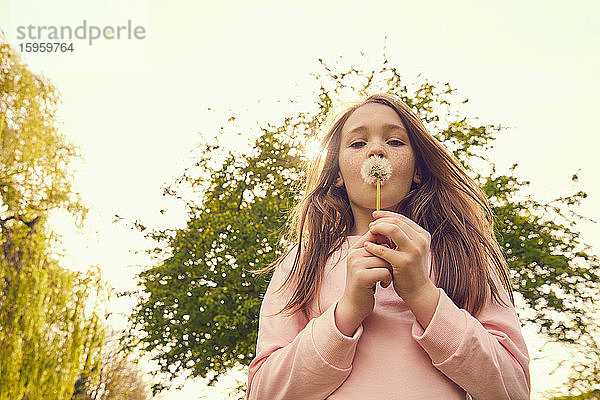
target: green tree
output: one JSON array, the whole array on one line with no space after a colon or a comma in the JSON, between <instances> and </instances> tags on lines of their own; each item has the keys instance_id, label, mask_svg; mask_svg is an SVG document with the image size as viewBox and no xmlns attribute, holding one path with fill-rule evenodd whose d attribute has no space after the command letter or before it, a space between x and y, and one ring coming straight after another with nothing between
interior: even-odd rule
<instances>
[{"instance_id":1,"label":"green tree","mask_svg":"<svg viewBox=\"0 0 600 400\"><path fill-rule=\"evenodd\" d=\"M600 390L597 389L581 394L582 395L566 396L555 397L551 400L599 400L600 398Z\"/></svg>"},{"instance_id":2,"label":"green tree","mask_svg":"<svg viewBox=\"0 0 600 400\"><path fill-rule=\"evenodd\" d=\"M573 343L586 331L584 303L589 302L599 279L599 259L580 243L577 232L572 230L574 220L586 219L571 209L587 196L581 191L543 205L521 192L530 183L520 181L512 175L497 175L494 164L485 157L502 126L473 124L456 109L468 100L457 100L449 83L433 85L424 79L408 88L396 68L390 65L385 56L380 70L365 71L352 67L346 70L331 68L320 60L325 72L315 75L319 87L315 95L316 109L300 111L278 123L258 126L259 134L250 154L235 154L218 144L218 138L198 146L198 160L174 183L182 188L167 187L164 193L185 201L188 213L187 227L179 229L152 229L137 221L134 226L161 245L149 251L156 261L139 275L139 302L131 317L133 323L131 343L154 355L166 380L153 386L156 392L168 387L168 381L185 372L205 378L210 375L210 385L235 365L247 366L255 354L260 305L270 276L249 274L248 270L263 267L276 259L294 238L281 237L287 212L300 197L299 189L304 178L301 167L308 161L304 144L314 140L335 103L349 91L361 95L387 91L397 95L418 113L432 134L448 148L490 197L497 217L496 234L506 254L519 300L529 312L521 316L523 321L537 325L540 331L555 340ZM183 198L184 186L191 189L196 198ZM568 221L569 226L556 220L561 218Z\"/></svg>"},{"instance_id":3,"label":"green tree","mask_svg":"<svg viewBox=\"0 0 600 400\"><path fill-rule=\"evenodd\" d=\"M600 306L598 302L594 302L587 310L586 332L581 335L576 344L567 346L567 351L570 352L570 357L562 360L556 367L556 370L564 365L572 371L564 387L557 387L553 388L547 392L547 397L554 400L581 399L600 399L600 327L598 318L600 315ZM562 394L567 393L567 395L557 395Z\"/></svg>"},{"instance_id":4,"label":"green tree","mask_svg":"<svg viewBox=\"0 0 600 400\"><path fill-rule=\"evenodd\" d=\"M3 355L0 359L0 399L70 399L78 373L92 369L97 360L103 335L98 308L93 301L102 301L104 294L97 268L85 274L69 271L60 266L51 248L51 240L55 238L46 225L46 219L52 210L65 209L77 218L80 227L87 210L72 192L68 166L76 151L58 133L55 122L55 112L58 96L53 86L45 79L30 72L13 49L0 38L0 287L0 346Z\"/></svg>"}]
</instances>

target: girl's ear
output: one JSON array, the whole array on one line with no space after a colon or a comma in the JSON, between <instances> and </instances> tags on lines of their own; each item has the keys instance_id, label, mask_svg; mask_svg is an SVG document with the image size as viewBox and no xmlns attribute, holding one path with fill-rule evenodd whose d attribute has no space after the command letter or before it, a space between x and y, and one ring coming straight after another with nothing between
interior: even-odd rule
<instances>
[{"instance_id":1,"label":"girl's ear","mask_svg":"<svg viewBox=\"0 0 600 400\"><path fill-rule=\"evenodd\" d=\"M336 187L340 187L344 185L343 177L342 177L340 172L338 170L338 177L336 178L335 185Z\"/></svg>"},{"instance_id":2,"label":"girl's ear","mask_svg":"<svg viewBox=\"0 0 600 400\"><path fill-rule=\"evenodd\" d=\"M420 184L422 180L421 179L419 169L415 169L415 172L413 177L413 181L418 184Z\"/></svg>"}]
</instances>

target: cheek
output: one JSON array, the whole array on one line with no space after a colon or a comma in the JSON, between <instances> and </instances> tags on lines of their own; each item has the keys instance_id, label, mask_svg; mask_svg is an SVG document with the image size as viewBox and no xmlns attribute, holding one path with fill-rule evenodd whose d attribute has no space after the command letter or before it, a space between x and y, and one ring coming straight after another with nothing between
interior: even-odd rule
<instances>
[{"instance_id":1,"label":"cheek","mask_svg":"<svg viewBox=\"0 0 600 400\"><path fill-rule=\"evenodd\" d=\"M414 170L415 164L415 159L413 151L407 151L396 158L396 163L394 163L394 168L397 168L399 172L405 173Z\"/></svg>"},{"instance_id":2,"label":"cheek","mask_svg":"<svg viewBox=\"0 0 600 400\"><path fill-rule=\"evenodd\" d=\"M360 175L361 164L347 155L341 154L338 160L338 165L341 172L343 176L349 176Z\"/></svg>"},{"instance_id":3,"label":"cheek","mask_svg":"<svg viewBox=\"0 0 600 400\"><path fill-rule=\"evenodd\" d=\"M412 159L406 158L402 158L400 159L399 159L395 166L398 171L401 172L407 172L411 171L414 167L414 163Z\"/></svg>"}]
</instances>

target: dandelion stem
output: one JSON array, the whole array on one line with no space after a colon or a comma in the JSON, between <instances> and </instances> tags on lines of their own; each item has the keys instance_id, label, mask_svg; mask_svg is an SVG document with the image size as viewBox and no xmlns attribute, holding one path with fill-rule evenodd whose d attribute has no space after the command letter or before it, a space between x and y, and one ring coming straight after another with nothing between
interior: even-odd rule
<instances>
[{"instance_id":1,"label":"dandelion stem","mask_svg":"<svg viewBox=\"0 0 600 400\"><path fill-rule=\"evenodd\" d=\"M380 179L381 178L377 177L377 199L376 210L379 211L380 209Z\"/></svg>"}]
</instances>

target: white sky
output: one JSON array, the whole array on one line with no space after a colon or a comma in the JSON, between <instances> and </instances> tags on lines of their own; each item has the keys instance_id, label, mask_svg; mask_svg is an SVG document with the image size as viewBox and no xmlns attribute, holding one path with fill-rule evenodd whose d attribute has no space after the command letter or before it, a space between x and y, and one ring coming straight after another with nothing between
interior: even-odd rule
<instances>
[{"instance_id":1,"label":"white sky","mask_svg":"<svg viewBox=\"0 0 600 400\"><path fill-rule=\"evenodd\" d=\"M130 21L145 28L145 40L96 41L93 46L81 45L72 54L23 54L31 69L49 77L63 95L59 113L63 133L81 149L85 162L76 165L75 187L91 210L85 229L79 233L64 216L57 215L52 222L64 238L65 265L78 270L99 264L106 278L119 289L133 289L131 278L148 260L144 254L134 254L152 246L138 232L112 222L114 214L153 226L172 227L185 225L184 207L162 196L160 186L172 183L190 163L190 149L204 137L211 138L231 114L248 123L272 121L287 115L283 105L289 97L312 100L308 92L316 86L310 73L323 72L317 60L321 58L332 68L341 55L344 65L366 66L360 50L367 54L367 67L381 63L384 38L387 33L387 57L409 83L420 72L431 82L449 82L468 103L461 108L468 117L479 117L481 122L513 127L502 134L491 157L501 172L508 173L508 166L518 162L517 177L531 181L530 193L541 202L583 190L589 194L579 213L600 221L597 149L600 145L597 123L599 80L600 3L594 1L460 2L338 1L226 1L215 3L188 1L76 1L6 0L0 3L0 24L14 48L24 41L16 39L17 26L30 24L79 26L85 18L88 25L119 25ZM537 353L541 343L528 329L525 333L532 357L546 356L531 363L533 398L563 380L564 376L549 374L561 353ZM200 379L163 395L164 399L226 398L219 392L227 383L208 389ZM600 247L600 229L594 224L580 224L581 238L597 252ZM573 187L569 177L580 168L580 184ZM238 150L242 144L226 136L222 142ZM115 301L114 310L126 309L132 305ZM245 371L231 375L245 381Z\"/></svg>"}]
</instances>

